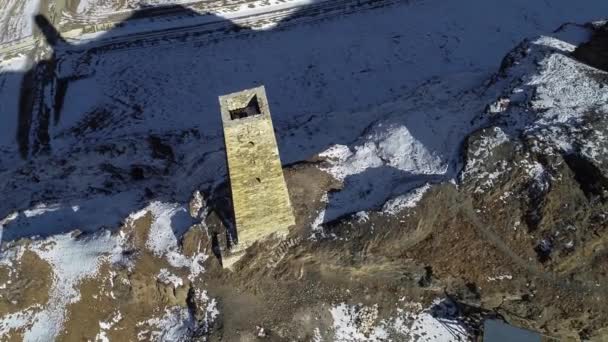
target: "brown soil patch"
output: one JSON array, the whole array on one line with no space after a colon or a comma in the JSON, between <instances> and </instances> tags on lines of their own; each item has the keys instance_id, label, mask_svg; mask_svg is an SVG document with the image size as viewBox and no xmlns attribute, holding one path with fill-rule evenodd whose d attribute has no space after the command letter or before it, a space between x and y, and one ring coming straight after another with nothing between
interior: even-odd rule
<instances>
[{"instance_id":1,"label":"brown soil patch","mask_svg":"<svg viewBox=\"0 0 608 342\"><path fill-rule=\"evenodd\" d=\"M400 299L431 301L442 291L440 287L432 285L421 288L418 284L426 273L423 264L404 258L399 258L380 252L374 253L374 245L382 235L370 237L370 223L360 223L351 220L335 223L329 229L338 232L347 239L309 241L311 223L325 204L320 200L324 194L341 186L333 178L312 164L298 164L284 171L298 224L286 241L269 239L258 243L248 249L245 256L229 271L214 265L214 260L209 261L203 279L211 295L219 300L221 316L211 341L255 341L256 326L264 327L270 341L308 341L312 339L314 329L319 326L324 336L333 323L328 311L333 305L343 302L358 304L379 305L379 320L395 313L395 303ZM378 216L375 224L388 227L390 219ZM398 219L390 224L400 224Z\"/></svg>"},{"instance_id":2,"label":"brown soil patch","mask_svg":"<svg viewBox=\"0 0 608 342\"><path fill-rule=\"evenodd\" d=\"M40 258L35 252L29 251L25 251L20 259L16 261L11 273L7 267L0 267L0 279L5 279L6 288L0 289L0 316L20 311L36 304L43 305L47 303L49 290L52 283L52 269L48 263Z\"/></svg>"},{"instance_id":3,"label":"brown soil patch","mask_svg":"<svg viewBox=\"0 0 608 342\"><path fill-rule=\"evenodd\" d=\"M342 185L327 173L319 169L315 164L309 163L299 163L291 166L284 170L285 177L298 229L310 226L321 208L323 208L325 204L321 202L323 195L330 191L341 188Z\"/></svg>"},{"instance_id":4,"label":"brown soil patch","mask_svg":"<svg viewBox=\"0 0 608 342\"><path fill-rule=\"evenodd\" d=\"M520 210L521 201L515 196L505 201L499 197L513 183L488 194L482 205L465 192L447 184L436 186L428 192L415 209L406 209L394 216L371 212L366 222L351 216L324 226L327 234L335 234L335 238L310 241L303 230L294 232L290 238L298 240L274 267L267 266L280 244L271 240L253 246L232 272L212 267L204 278L212 295L220 298L221 325L213 336L219 340L248 341L256 326L272 327L271 340L289 340L297 336L304 342L311 335L313 326L330 326L332 321L319 318L333 305L342 302L369 305L378 304L379 320L394 314L395 303L400 299L428 304L435 298L449 296L479 312L497 313L512 323L563 338L578 338L580 329L587 324L602 328L607 313L598 303L607 298L605 292L589 290L578 280L550 272L536 258L524 222L518 232L511 224L524 211ZM560 198L577 200L579 193L566 194L570 187L566 184L554 188L548 203ZM302 317L314 317L316 325L307 326L298 320ZM553 212L559 208L552 206L545 210ZM301 199L311 196L303 190Z\"/></svg>"},{"instance_id":5,"label":"brown soil patch","mask_svg":"<svg viewBox=\"0 0 608 342\"><path fill-rule=\"evenodd\" d=\"M152 216L150 212L129 226L123 228L134 250L135 255L134 264L131 269L117 265L103 264L95 277L84 280L79 287L81 297L79 301L68 306L68 319L59 340L93 340L100 331L100 322L110 323L114 319L111 328L105 331L106 336L113 341L137 340L137 335L141 330L145 330L145 325L140 327L138 323L164 313L165 308L176 306L186 307L188 294L190 287L185 270L172 268L165 259L156 256L145 248L145 242L147 238L152 220ZM165 284L158 280L157 276L163 267L183 279L184 285L174 288L172 284ZM120 312L120 321L116 318Z\"/></svg>"}]
</instances>

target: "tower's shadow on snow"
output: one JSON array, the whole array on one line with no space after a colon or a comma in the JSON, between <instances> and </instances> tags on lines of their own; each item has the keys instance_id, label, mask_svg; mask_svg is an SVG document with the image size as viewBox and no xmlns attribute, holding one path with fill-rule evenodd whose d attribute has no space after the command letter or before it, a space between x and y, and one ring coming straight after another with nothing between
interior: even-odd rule
<instances>
[{"instance_id":1,"label":"tower's shadow on snow","mask_svg":"<svg viewBox=\"0 0 608 342\"><path fill-rule=\"evenodd\" d=\"M5 79L22 79L16 114L16 148L12 155L21 155L21 161L9 164L0 158L0 170L5 176L0 186L6 198L0 205L0 220L12 212L19 212L17 218L5 223L1 239L7 241L36 236L42 237L69 232L77 228L84 232L118 226L121 220L150 201L185 201L197 186L209 192L210 204L220 214L228 227L233 227L229 202L213 195L225 197L226 170L218 96L263 84L269 92L270 104L283 162L288 163L305 159L335 143L349 144L375 119L366 113L346 119L346 113L318 114L364 107L386 96L386 90L360 83L371 70L369 57L374 53L346 52L346 58L352 58L351 65L342 70L330 70L325 60L308 60L305 53L316 50L319 58L330 58L340 46L339 32L325 38L309 27L269 44L272 34L320 13L320 9L312 5L304 7L284 18L272 28L258 31L212 14L201 14L181 5L141 9L113 28L84 42L72 44L42 15L35 16L35 22L47 43L35 53L45 56L21 75L0 75ZM179 227L172 227L178 238L193 221L185 220L180 213ZM374 193L376 203L387 195ZM333 194L339 206L343 198Z\"/></svg>"}]
</instances>

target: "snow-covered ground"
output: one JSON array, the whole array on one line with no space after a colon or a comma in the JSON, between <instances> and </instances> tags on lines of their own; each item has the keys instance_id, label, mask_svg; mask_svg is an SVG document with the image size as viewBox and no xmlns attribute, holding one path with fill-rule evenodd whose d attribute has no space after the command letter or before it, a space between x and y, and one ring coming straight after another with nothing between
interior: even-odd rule
<instances>
[{"instance_id":1,"label":"snow-covered ground","mask_svg":"<svg viewBox=\"0 0 608 342\"><path fill-rule=\"evenodd\" d=\"M389 319L378 322L377 315L378 308L359 305L348 305L343 302L330 309L333 320L333 342L354 342L412 341L431 342L466 341L471 339L465 327L457 318L455 314L457 310L449 300L436 300L430 308L423 309L419 303L396 303L398 314ZM314 342L323 342L320 337Z\"/></svg>"},{"instance_id":2,"label":"snow-covered ground","mask_svg":"<svg viewBox=\"0 0 608 342\"><path fill-rule=\"evenodd\" d=\"M602 134L591 135L586 144L568 139L568 125L577 124L579 109L605 108L606 92L586 76L589 69L565 55L589 33L582 29L552 33L563 22L587 22L608 11L608 2L530 1L452 1L430 0L404 3L325 20L258 31L245 29L207 39L162 42L143 47L68 54L58 51L60 77L79 76L69 84L58 122L49 128L51 151L21 161L15 139L18 122L18 91L27 63L23 57L0 64L0 236L4 243L23 237L40 236L33 249L54 267L53 307L37 313L21 312L3 320L0 330L35 322L30 334L56 336L58 323L66 303L78 297L72 291L76 282L95 273L100 257L112 259L120 245L119 237L101 231L90 254L80 253L87 247L67 234L74 229L91 232L104 228L116 228L130 213L152 212L154 237L146 242L149 249L178 267L188 267L191 274L201 272L198 261L178 254L177 239L192 224L184 205L194 188L215 186L226 178L220 115L216 96L262 84L266 86L283 163L297 162L318 154L327 158L326 170L345 183L344 190L330 195L320 221L329 221L346 214L380 208L387 212L413 206L432 183L453 180L460 170L460 153L463 139L482 124L484 109L500 96L507 96L511 104L529 104L542 115L531 119L516 109L502 111L506 121L518 124L495 129L495 139L489 139L479 153L484 154L518 130L543 137L551 145L566 151L581 147L590 157L607 151ZM506 78L490 85L487 81L497 71L503 56L523 39L541 34L560 38L541 37L527 47L534 55L510 70ZM174 322L177 330L159 335L190 330L188 313L175 309L147 323ZM25 23L8 20L4 11L0 29L20 38L31 29ZM336 327L348 341L350 307L342 306L333 309L334 318L347 328ZM65 265L65 255L53 253L58 245L84 260L77 271ZM471 163L462 176L495 177ZM146 179L135 181L124 176L141 169ZM436 324L423 313L413 324ZM27 5L19 18L32 14L30 1ZM78 10L84 13L95 5L92 1ZM158 276L170 282L178 281L166 273ZM78 50L87 50L86 41ZM50 108L53 96L46 97Z\"/></svg>"},{"instance_id":3,"label":"snow-covered ground","mask_svg":"<svg viewBox=\"0 0 608 342\"><path fill-rule=\"evenodd\" d=\"M4 0L0 7L0 44L10 42L32 35L34 27L33 20L33 16L39 12L41 0Z\"/></svg>"},{"instance_id":4,"label":"snow-covered ground","mask_svg":"<svg viewBox=\"0 0 608 342\"><path fill-rule=\"evenodd\" d=\"M10 149L14 151L16 140L16 133L18 121L18 112L20 88L23 72L31 66L28 60L24 55L20 57L11 59L7 61L0 62L0 110L3 114L1 118L0 131L0 150ZM3 158L7 154L3 152Z\"/></svg>"},{"instance_id":5,"label":"snow-covered ground","mask_svg":"<svg viewBox=\"0 0 608 342\"><path fill-rule=\"evenodd\" d=\"M182 203L198 184L216 184L226 177L217 96L261 84L266 85L283 163L292 163L319 153L330 156L329 172L345 182L345 189L330 196L324 218L325 222L345 214L375 208L424 184L453 179L458 171L460 146L465 136L477 127L472 122L500 90L482 92L484 82L497 69L503 55L523 38L540 33L549 33L562 22L596 20L595 14L608 5L599 2L585 6L575 3L543 4L470 1L456 4L444 1L426 1L391 6L275 30L242 32L211 41L177 42L135 49L102 51L91 55L61 55L60 77L80 76L69 84L58 123L49 127L51 155L37 157L26 166L33 169L37 182L18 173L26 164L19 159L15 142L20 74L27 64L24 58L3 62L0 81L3 112L0 139L0 171L3 177L0 217L29 209L35 203L64 209L31 218L23 216L5 225L4 239L66 232L76 227L88 231L113 224L146 205L137 194L151 183L127 183L91 200L91 189L107 188L108 174L99 170L101 164L128 170L134 163L161 169L163 163L142 149L150 135L179 134L170 143L177 161L168 178L155 178L162 186L160 198ZM114 203L101 215L87 215L101 203ZM582 30L575 35L568 34L566 40L581 39L586 33ZM102 148L116 149L109 153L99 153ZM502 13L498 17L478 13Z\"/></svg>"},{"instance_id":6,"label":"snow-covered ground","mask_svg":"<svg viewBox=\"0 0 608 342\"><path fill-rule=\"evenodd\" d=\"M396 5L321 21L261 32L243 31L233 37L228 34L212 41L178 42L140 48L96 53L83 65L80 55L66 56L59 72L62 76L77 75L84 78L69 84L59 122L50 129L52 155L79 159L77 168L103 160L120 167L135 162L147 163L149 158L135 153L128 158L100 159L96 155L79 156L74 147L85 143L90 146L132 138L138 141L153 133L196 131L204 138L204 143L190 141L174 147L188 159L184 168L198 171L187 175L201 183L211 183L225 176L224 163L199 165L202 154L215 163L223 161L221 131L217 101L218 95L262 84L266 85L284 164L302 160L336 145L343 145L353 154L337 167L348 171L346 192L330 198L331 219L349 212L380 206L388 199L427 182L449 179L455 177L460 142L474 127L470 122L492 98L475 91L498 66L505 53L523 38L540 33L549 33L563 22L592 20L607 4L599 1L590 6L571 2L547 3L484 1L449 2L444 1L423 1ZM60 188L70 189L70 194L76 197L88 188L77 184L87 177L78 172L61 180L49 175L42 185L56 184L58 199L67 197ZM5 132L3 159L14 161L16 147L9 133L15 129L17 115L11 106L3 117ZM33 192L26 191L0 206L1 213L25 208ZM99 112L107 112L103 123L94 129L73 131ZM347 207L354 193L367 195ZM15 82L6 82L1 94L15 88ZM404 151L391 146L398 142Z\"/></svg>"}]
</instances>

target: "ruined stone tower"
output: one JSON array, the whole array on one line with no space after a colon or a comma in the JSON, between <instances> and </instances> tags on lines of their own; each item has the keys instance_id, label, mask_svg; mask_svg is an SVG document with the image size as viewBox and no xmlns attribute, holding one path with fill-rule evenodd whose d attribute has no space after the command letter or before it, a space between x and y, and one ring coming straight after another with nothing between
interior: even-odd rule
<instances>
[{"instance_id":1,"label":"ruined stone tower","mask_svg":"<svg viewBox=\"0 0 608 342\"><path fill-rule=\"evenodd\" d=\"M257 240L274 233L287 234L289 226L294 225L295 221L283 172L266 95L265 88L262 86L219 97L232 196L238 243L232 253L237 254Z\"/></svg>"}]
</instances>

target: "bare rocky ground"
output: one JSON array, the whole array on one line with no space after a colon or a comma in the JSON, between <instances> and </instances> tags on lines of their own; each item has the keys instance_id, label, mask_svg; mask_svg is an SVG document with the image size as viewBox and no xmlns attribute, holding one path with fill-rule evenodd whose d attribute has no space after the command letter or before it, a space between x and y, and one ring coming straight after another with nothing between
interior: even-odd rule
<instances>
[{"instance_id":1,"label":"bare rocky ground","mask_svg":"<svg viewBox=\"0 0 608 342\"><path fill-rule=\"evenodd\" d=\"M529 211L539 209L543 212L541 222L572 221L572 213L561 209L568 206L580 206L575 211L589 210L605 212L605 204L590 204L571 171L565 167L561 181L554 184L543 205L527 204L527 194L501 199L503 192L527 189L526 178L514 172L505 176L507 181L486 198L472 194L464 183L459 189L449 184L436 186L423 197L416 209L407 209L393 216L372 212L363 220L357 217L348 217L327 225L323 232L333 237L318 241L302 239L294 234L299 243L289 249L277 264L270 268L267 261L274 258L277 245L267 241L251 251L231 273L211 266L205 277L209 291L220 299L223 322L212 330L212 340L254 340L252 326L272 327L268 330L270 340L311 340L312 332L307 324L310 317L322 317L329 303L349 303L378 308L377 322L395 315L398 301L419 302L431 305L434 298L446 296L455 302L458 310L454 315L466 322L471 336L479 335L482 319L498 317L518 326L540 331L549 336L564 339L605 339L606 309L600 304L606 300L605 275L601 270L603 240L597 229L605 225L606 221L577 221L578 241L586 241L576 248L560 245L558 241L568 240L547 228L530 228L527 223L514 224L518 218L524 218ZM546 253L538 247L544 236L556 236L555 248ZM331 327L331 316L324 322L315 322ZM562 199L563 191L572 193L570 198Z\"/></svg>"}]
</instances>

